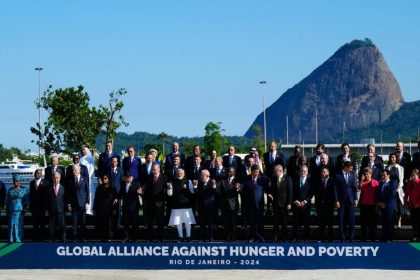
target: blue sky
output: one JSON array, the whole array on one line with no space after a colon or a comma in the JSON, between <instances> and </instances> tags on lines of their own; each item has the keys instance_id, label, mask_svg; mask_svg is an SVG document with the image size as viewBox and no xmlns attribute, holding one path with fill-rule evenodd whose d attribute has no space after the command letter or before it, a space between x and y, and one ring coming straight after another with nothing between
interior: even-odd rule
<instances>
[{"instance_id":1,"label":"blue sky","mask_svg":"<svg viewBox=\"0 0 420 280\"><path fill-rule=\"evenodd\" d=\"M266 104L270 105L288 89L300 81L329 57L342 45L355 39L370 38L378 45L400 85L406 102L419 99L420 47L420 32L419 1L266 1L262 0L246 1L193 0L187 1L41 1L0 1L0 94L2 101L0 113L0 143L7 147L13 146L35 150L29 128L37 121L37 112L34 105L38 92L38 76L34 68L40 66L44 68L41 77L41 88L45 89L50 84L56 87L84 85L91 96L92 104L105 103L109 92L125 86L128 92L123 113L130 125L120 130L125 132L146 131L153 133L165 132L177 136L203 136L205 124L210 121L221 122L227 135L243 135L262 108L262 88L257 82L267 80L265 88Z\"/></svg>"}]
</instances>

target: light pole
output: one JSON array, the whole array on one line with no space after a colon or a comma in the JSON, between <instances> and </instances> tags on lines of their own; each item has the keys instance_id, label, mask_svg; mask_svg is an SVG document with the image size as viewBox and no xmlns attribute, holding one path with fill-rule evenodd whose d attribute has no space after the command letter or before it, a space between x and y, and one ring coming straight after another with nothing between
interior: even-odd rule
<instances>
[{"instance_id":1,"label":"light pole","mask_svg":"<svg viewBox=\"0 0 420 280\"><path fill-rule=\"evenodd\" d=\"M313 97L313 101L315 105L315 141L317 145L318 143L318 113L317 104L320 100L317 96Z\"/></svg>"},{"instance_id":2,"label":"light pole","mask_svg":"<svg viewBox=\"0 0 420 280\"><path fill-rule=\"evenodd\" d=\"M263 105L263 109L264 125L264 151L267 152L267 146L266 129L266 116L265 101L264 88L262 91ZM259 83L264 86L266 83L266 81L260 81Z\"/></svg>"},{"instance_id":3,"label":"light pole","mask_svg":"<svg viewBox=\"0 0 420 280\"><path fill-rule=\"evenodd\" d=\"M36 66L35 71L38 71L38 118L39 128L40 134L41 132L41 108L40 104L41 94L41 84L40 86L41 78L41 71L44 69L41 67L37 67ZM41 134L39 136L39 157L41 157Z\"/></svg>"},{"instance_id":4,"label":"light pole","mask_svg":"<svg viewBox=\"0 0 420 280\"><path fill-rule=\"evenodd\" d=\"M288 122L289 124L288 119L288 114L286 117L286 143L289 144L289 131L288 126L289 128Z\"/></svg>"}]
</instances>

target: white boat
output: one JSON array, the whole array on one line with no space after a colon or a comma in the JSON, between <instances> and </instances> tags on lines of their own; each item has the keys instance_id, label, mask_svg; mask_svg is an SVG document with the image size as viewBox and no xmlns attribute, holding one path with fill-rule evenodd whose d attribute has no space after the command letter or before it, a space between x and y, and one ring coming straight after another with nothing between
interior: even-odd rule
<instances>
[{"instance_id":1,"label":"white boat","mask_svg":"<svg viewBox=\"0 0 420 280\"><path fill-rule=\"evenodd\" d=\"M36 169L45 169L38 164L34 164L28 160L20 160L17 155L13 155L12 160L7 160L0 164L0 180L8 187L12 185L13 181L12 179L13 175L18 174L22 176L21 185L24 186L29 186L30 181L34 179L34 173Z\"/></svg>"}]
</instances>

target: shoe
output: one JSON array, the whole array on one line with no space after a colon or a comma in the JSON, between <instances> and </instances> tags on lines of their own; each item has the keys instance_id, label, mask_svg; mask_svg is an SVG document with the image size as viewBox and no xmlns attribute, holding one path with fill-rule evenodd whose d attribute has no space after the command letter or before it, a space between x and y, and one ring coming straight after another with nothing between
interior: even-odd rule
<instances>
[{"instance_id":1,"label":"shoe","mask_svg":"<svg viewBox=\"0 0 420 280\"><path fill-rule=\"evenodd\" d=\"M185 239L184 237L184 242L191 242L192 241L191 237L186 237Z\"/></svg>"},{"instance_id":2,"label":"shoe","mask_svg":"<svg viewBox=\"0 0 420 280\"><path fill-rule=\"evenodd\" d=\"M127 237L125 238L124 238L122 242L125 243L129 241L130 239L131 238Z\"/></svg>"}]
</instances>

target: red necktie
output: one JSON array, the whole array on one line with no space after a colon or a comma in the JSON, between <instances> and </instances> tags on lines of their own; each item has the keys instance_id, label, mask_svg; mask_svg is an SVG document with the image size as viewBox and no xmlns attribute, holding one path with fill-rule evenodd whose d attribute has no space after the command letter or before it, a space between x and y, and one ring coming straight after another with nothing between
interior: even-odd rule
<instances>
[{"instance_id":1,"label":"red necktie","mask_svg":"<svg viewBox=\"0 0 420 280\"><path fill-rule=\"evenodd\" d=\"M58 195L59 187L57 184L54 189L55 195L57 196Z\"/></svg>"}]
</instances>

